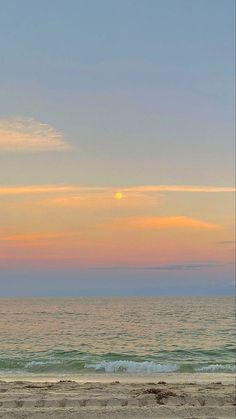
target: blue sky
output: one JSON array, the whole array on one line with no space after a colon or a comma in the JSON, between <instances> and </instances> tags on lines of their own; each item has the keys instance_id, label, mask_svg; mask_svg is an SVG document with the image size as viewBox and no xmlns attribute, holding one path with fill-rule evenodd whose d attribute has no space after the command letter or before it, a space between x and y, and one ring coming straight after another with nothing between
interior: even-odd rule
<instances>
[{"instance_id":1,"label":"blue sky","mask_svg":"<svg viewBox=\"0 0 236 419\"><path fill-rule=\"evenodd\" d=\"M68 140L78 147L78 153L67 156L66 167L64 156L56 155L52 163L50 156L40 156L33 164L30 156L21 156L20 165L26 163L29 170L25 169L20 176L24 183L29 175L35 183L44 181L53 164L53 171L50 175L52 181L63 181L65 173L68 181L82 181L92 185L95 181L104 184L107 180L106 172L101 166L105 165L110 171L109 181L113 184L127 183L128 175L130 183L165 181L181 183L187 176L194 183L201 181L223 184L232 182L234 166L232 154L234 135L234 1L210 0L120 1L45 1L35 2L23 0L20 5L18 1L3 1L0 20L1 76L1 93L0 114L5 117L16 116L27 116L49 123L62 131ZM15 157L3 161L3 181L14 184L18 173ZM156 164L160 168L157 176L155 168ZM85 180L83 173L88 168Z\"/></svg>"}]
</instances>

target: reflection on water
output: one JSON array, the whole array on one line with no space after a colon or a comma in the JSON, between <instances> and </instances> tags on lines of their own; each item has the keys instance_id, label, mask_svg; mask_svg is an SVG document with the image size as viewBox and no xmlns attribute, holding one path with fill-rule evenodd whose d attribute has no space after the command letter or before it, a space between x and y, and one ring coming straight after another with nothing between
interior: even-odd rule
<instances>
[{"instance_id":1,"label":"reflection on water","mask_svg":"<svg viewBox=\"0 0 236 419\"><path fill-rule=\"evenodd\" d=\"M33 371L43 371L43 366L47 365L47 368L75 369L92 368L96 371L113 369L129 371L131 367L140 369L142 363L144 370L152 367L153 371L168 365L170 371L194 364L203 368L218 365L218 372L225 365L233 364L233 347L235 342L234 327L234 303L233 298L71 298L62 299L0 299L0 366L5 370L30 368L30 362Z\"/></svg>"}]
</instances>

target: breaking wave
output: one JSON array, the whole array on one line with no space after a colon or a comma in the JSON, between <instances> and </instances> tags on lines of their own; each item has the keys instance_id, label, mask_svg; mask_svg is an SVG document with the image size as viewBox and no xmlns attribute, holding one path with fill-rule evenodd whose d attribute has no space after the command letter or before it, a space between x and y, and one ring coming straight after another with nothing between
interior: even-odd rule
<instances>
[{"instance_id":1,"label":"breaking wave","mask_svg":"<svg viewBox=\"0 0 236 419\"><path fill-rule=\"evenodd\" d=\"M197 368L196 369L195 371L198 372L235 372L236 370L236 365L231 364L229 365L215 364L212 364L208 365Z\"/></svg>"},{"instance_id":2,"label":"breaking wave","mask_svg":"<svg viewBox=\"0 0 236 419\"><path fill-rule=\"evenodd\" d=\"M140 362L124 360L118 360L116 361L103 361L96 364L91 364L85 365L85 367L94 369L97 371L103 371L107 373L121 372L134 373L149 373L174 372L178 369L176 364L167 364L165 365L156 363L152 361L148 361Z\"/></svg>"},{"instance_id":3,"label":"breaking wave","mask_svg":"<svg viewBox=\"0 0 236 419\"><path fill-rule=\"evenodd\" d=\"M0 374L22 373L39 374L43 373L68 374L93 373L97 374L102 373L140 374L165 373L232 373L236 371L232 349L226 352L217 350L211 351L183 351L178 350L170 352L163 351L151 356L140 356L133 354L111 353L97 354L75 350L71 351L65 351L61 350L46 352L16 352L0 353Z\"/></svg>"}]
</instances>

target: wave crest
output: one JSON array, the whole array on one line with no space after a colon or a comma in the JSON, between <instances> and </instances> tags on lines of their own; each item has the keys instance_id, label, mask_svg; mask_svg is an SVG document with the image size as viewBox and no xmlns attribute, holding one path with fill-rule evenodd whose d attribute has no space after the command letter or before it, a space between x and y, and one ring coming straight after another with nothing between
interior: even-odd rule
<instances>
[{"instance_id":1,"label":"wave crest","mask_svg":"<svg viewBox=\"0 0 236 419\"><path fill-rule=\"evenodd\" d=\"M211 364L209 365L204 366L197 368L196 367L196 372L231 372L235 372L236 370L236 365L229 365L215 364Z\"/></svg>"},{"instance_id":2,"label":"wave crest","mask_svg":"<svg viewBox=\"0 0 236 419\"><path fill-rule=\"evenodd\" d=\"M85 365L86 368L104 371L107 373L120 372L137 373L141 373L170 372L174 372L178 369L176 364L159 364L152 361L148 361L140 362L134 361L118 360L116 361L102 361L98 363L94 364L89 364Z\"/></svg>"}]
</instances>

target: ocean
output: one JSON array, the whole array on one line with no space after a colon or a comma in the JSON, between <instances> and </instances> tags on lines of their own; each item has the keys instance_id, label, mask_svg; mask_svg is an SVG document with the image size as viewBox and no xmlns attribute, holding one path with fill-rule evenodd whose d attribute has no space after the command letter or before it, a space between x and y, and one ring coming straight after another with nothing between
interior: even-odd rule
<instances>
[{"instance_id":1,"label":"ocean","mask_svg":"<svg viewBox=\"0 0 236 419\"><path fill-rule=\"evenodd\" d=\"M43 298L21 299L0 299L0 376L23 374L35 375L40 374L98 374L105 373L132 374L139 373L144 374L169 372L176 373L196 372L205 373L235 372L235 319L233 298L163 298Z\"/></svg>"}]
</instances>

